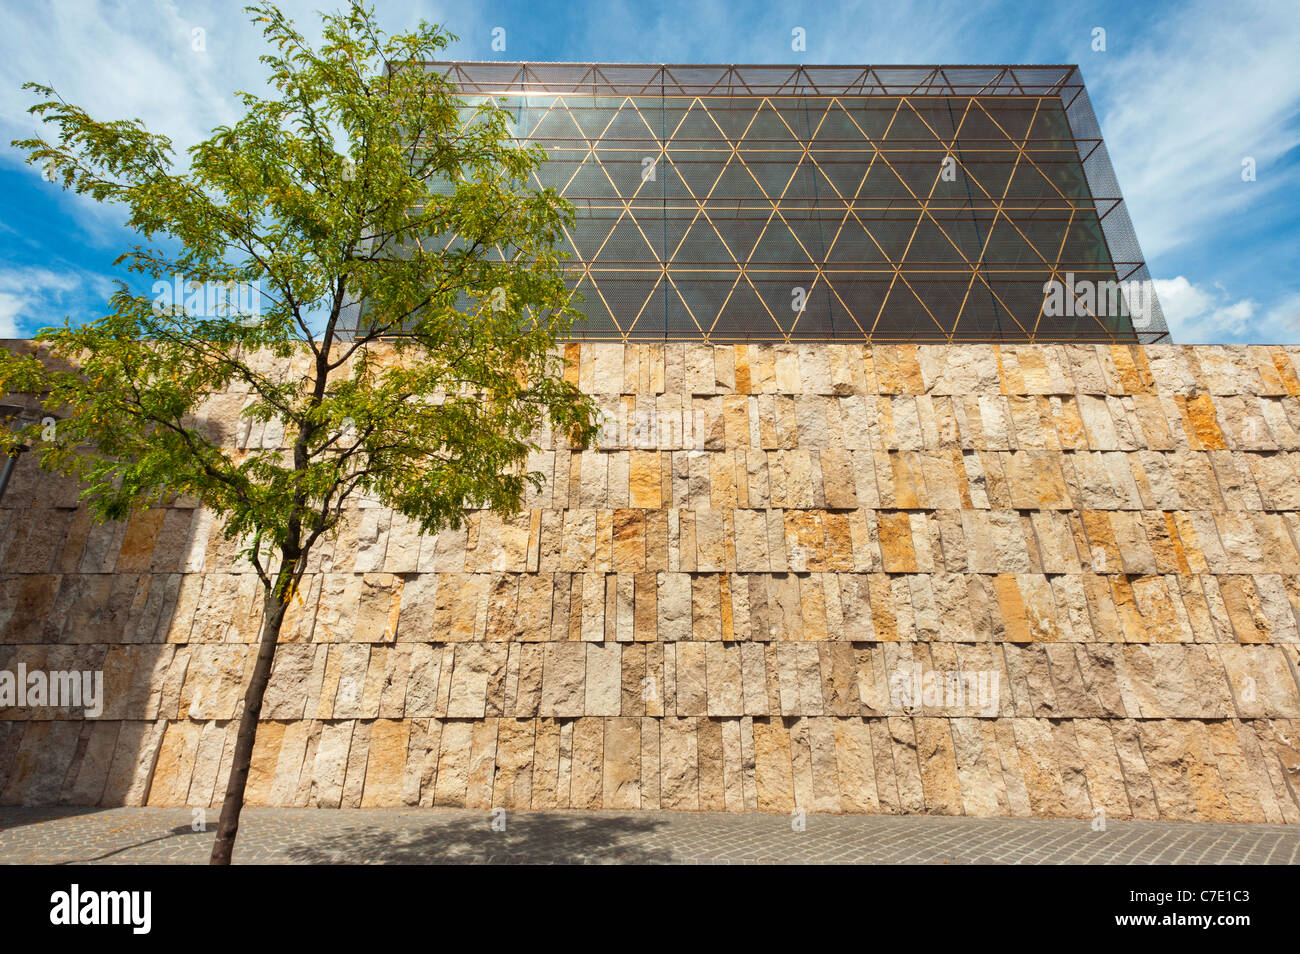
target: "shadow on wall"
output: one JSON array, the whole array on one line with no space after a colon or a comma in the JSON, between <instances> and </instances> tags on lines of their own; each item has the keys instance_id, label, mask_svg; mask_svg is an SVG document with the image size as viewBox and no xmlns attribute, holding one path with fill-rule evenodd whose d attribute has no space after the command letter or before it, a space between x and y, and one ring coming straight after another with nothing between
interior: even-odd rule
<instances>
[{"instance_id":1,"label":"shadow on wall","mask_svg":"<svg viewBox=\"0 0 1300 954\"><path fill-rule=\"evenodd\" d=\"M515 519L476 517L459 531L421 538L415 523L359 503L335 545L313 552L269 684L246 800L249 806L547 808L866 812L1235 821L1300 821L1300 694L1297 619L1300 608L1300 381L1296 350L1162 347L871 348L574 345L578 383L610 408L651 406L678 426L618 427L593 455L557 446L538 460L549 481ZM258 580L206 514L181 501L93 528L72 483L40 473L26 454L0 507L0 672L101 673L104 711L33 705L0 709L0 802L8 804L206 806L219 802L261 612ZM278 447L283 435L238 417L247 395L220 392L208 413L225 447ZM985 674L996 704L972 706L925 691L920 672Z\"/></svg>"},{"instance_id":2,"label":"shadow on wall","mask_svg":"<svg viewBox=\"0 0 1300 954\"><path fill-rule=\"evenodd\" d=\"M0 506L0 679L8 682L0 713L0 805L143 805L167 721L159 713L178 710L190 662L189 632L201 586L203 566L211 528L210 516L181 501L146 511L127 521L93 526L88 511L77 506L78 483L40 470L30 453L21 456ZM226 600L219 611L231 624L251 606ZM226 722L211 725L217 736L207 744L223 744ZM210 633L219 642L226 634Z\"/></svg>"}]
</instances>

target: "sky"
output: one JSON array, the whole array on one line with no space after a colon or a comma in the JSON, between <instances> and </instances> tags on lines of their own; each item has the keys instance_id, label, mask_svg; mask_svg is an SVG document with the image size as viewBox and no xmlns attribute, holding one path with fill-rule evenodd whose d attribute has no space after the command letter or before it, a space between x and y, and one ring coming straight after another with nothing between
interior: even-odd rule
<instances>
[{"instance_id":1,"label":"sky","mask_svg":"<svg viewBox=\"0 0 1300 954\"><path fill-rule=\"evenodd\" d=\"M432 2L379 0L375 6L383 29L397 33L424 18L461 37L446 51L449 59L648 62L860 64L1035 63L1079 65L1173 336L1177 343L1300 343L1300 5L1295 1L1218 3L1009 1L748 3L743 0L608 0ZM40 327L95 318L104 312L113 277L125 277L111 262L135 241L122 211L47 183L8 142L40 133L40 124L25 111L35 101L21 83L42 82L101 119L141 118L151 130L171 136L178 153L239 116L235 90L264 91L263 39L238 2L171 0L0 0L0 304L0 338L29 337ZM319 35L317 11L342 0L286 0L280 5L312 39ZM806 49L792 49L795 29L802 29Z\"/></svg>"}]
</instances>

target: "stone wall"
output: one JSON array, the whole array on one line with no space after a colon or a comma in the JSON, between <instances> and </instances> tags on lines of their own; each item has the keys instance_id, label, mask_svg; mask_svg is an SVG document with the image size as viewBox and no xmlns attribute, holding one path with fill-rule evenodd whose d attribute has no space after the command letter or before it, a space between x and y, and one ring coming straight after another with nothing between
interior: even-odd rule
<instances>
[{"instance_id":1,"label":"stone wall","mask_svg":"<svg viewBox=\"0 0 1300 954\"><path fill-rule=\"evenodd\" d=\"M383 508L362 506L339 539L318 551L278 656L258 739L248 803L304 806L459 805L475 807L870 812L1032 816L1300 821L1300 631L1300 348L1250 347L969 346L937 347L623 345L568 345L576 379L610 416L599 450L575 454L552 439L533 462L550 480L514 520L474 512L463 530L425 538ZM40 475L24 459L0 511L0 669L103 669L107 702L98 721L43 707L0 711L0 801L10 803L209 805L219 801L257 628L257 587L205 513L178 503L112 526L92 527L68 484ZM216 397L212 415L241 446L274 446L281 436L237 421L243 394ZM983 702L912 691L959 671L998 689Z\"/></svg>"}]
</instances>

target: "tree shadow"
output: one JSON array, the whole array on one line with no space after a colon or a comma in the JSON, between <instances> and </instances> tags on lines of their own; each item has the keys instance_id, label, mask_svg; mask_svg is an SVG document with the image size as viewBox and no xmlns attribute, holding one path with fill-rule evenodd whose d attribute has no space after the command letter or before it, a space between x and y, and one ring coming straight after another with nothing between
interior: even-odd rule
<instances>
[{"instance_id":1,"label":"tree shadow","mask_svg":"<svg viewBox=\"0 0 1300 954\"><path fill-rule=\"evenodd\" d=\"M457 812L453 814L412 814L413 824L405 828L354 826L323 832L319 841L290 847L284 851L285 860L302 864L518 864L669 864L676 861L670 846L652 847L642 843L644 836L666 825L666 821L648 817L591 813L507 813L504 831L492 830L490 814Z\"/></svg>"},{"instance_id":2,"label":"tree shadow","mask_svg":"<svg viewBox=\"0 0 1300 954\"><path fill-rule=\"evenodd\" d=\"M167 833L127 844L98 855L65 860L57 863L62 865L85 864L107 860L121 854L141 847L181 836L205 834L205 832L195 832L190 825L180 825L173 828Z\"/></svg>"},{"instance_id":3,"label":"tree shadow","mask_svg":"<svg viewBox=\"0 0 1300 954\"><path fill-rule=\"evenodd\" d=\"M118 856L136 849L186 836L207 834L203 831L195 831L190 823L183 823L164 830L155 826L139 827L137 818L124 818L114 822L111 809L68 806L0 806L0 834L17 833L23 828L70 821L71 825L62 827L61 836L56 843L42 848L23 848L21 833L17 835L19 841L8 847L8 851L20 856L27 852L45 853L47 858L43 863L54 865L68 865L120 860ZM110 840L110 836L120 835L114 847L106 847L97 854L87 855L82 851L95 850L100 846L87 846L84 841L88 835L100 841ZM109 813L109 822L102 819L90 822L89 827L77 819ZM161 817L176 813L163 810L158 813Z\"/></svg>"}]
</instances>

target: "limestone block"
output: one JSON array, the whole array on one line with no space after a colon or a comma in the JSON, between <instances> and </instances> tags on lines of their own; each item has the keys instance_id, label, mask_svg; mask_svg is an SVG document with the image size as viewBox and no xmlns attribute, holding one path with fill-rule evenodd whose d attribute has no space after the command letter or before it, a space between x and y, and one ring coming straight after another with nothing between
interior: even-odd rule
<instances>
[{"instance_id":1,"label":"limestone block","mask_svg":"<svg viewBox=\"0 0 1300 954\"><path fill-rule=\"evenodd\" d=\"M585 680L587 647L580 643L546 643L544 653L540 711L542 716L557 717L585 715L586 697Z\"/></svg>"},{"instance_id":2,"label":"limestone block","mask_svg":"<svg viewBox=\"0 0 1300 954\"><path fill-rule=\"evenodd\" d=\"M660 763L660 782L659 799L660 807L666 810L699 810L699 761L696 731L698 721L694 718L680 718L666 717L659 721L660 733L659 759Z\"/></svg>"},{"instance_id":3,"label":"limestone block","mask_svg":"<svg viewBox=\"0 0 1300 954\"><path fill-rule=\"evenodd\" d=\"M585 697L585 713L590 716L617 716L621 708L622 677L621 658L623 647L616 643L607 643L602 645L592 644L586 646Z\"/></svg>"}]
</instances>

